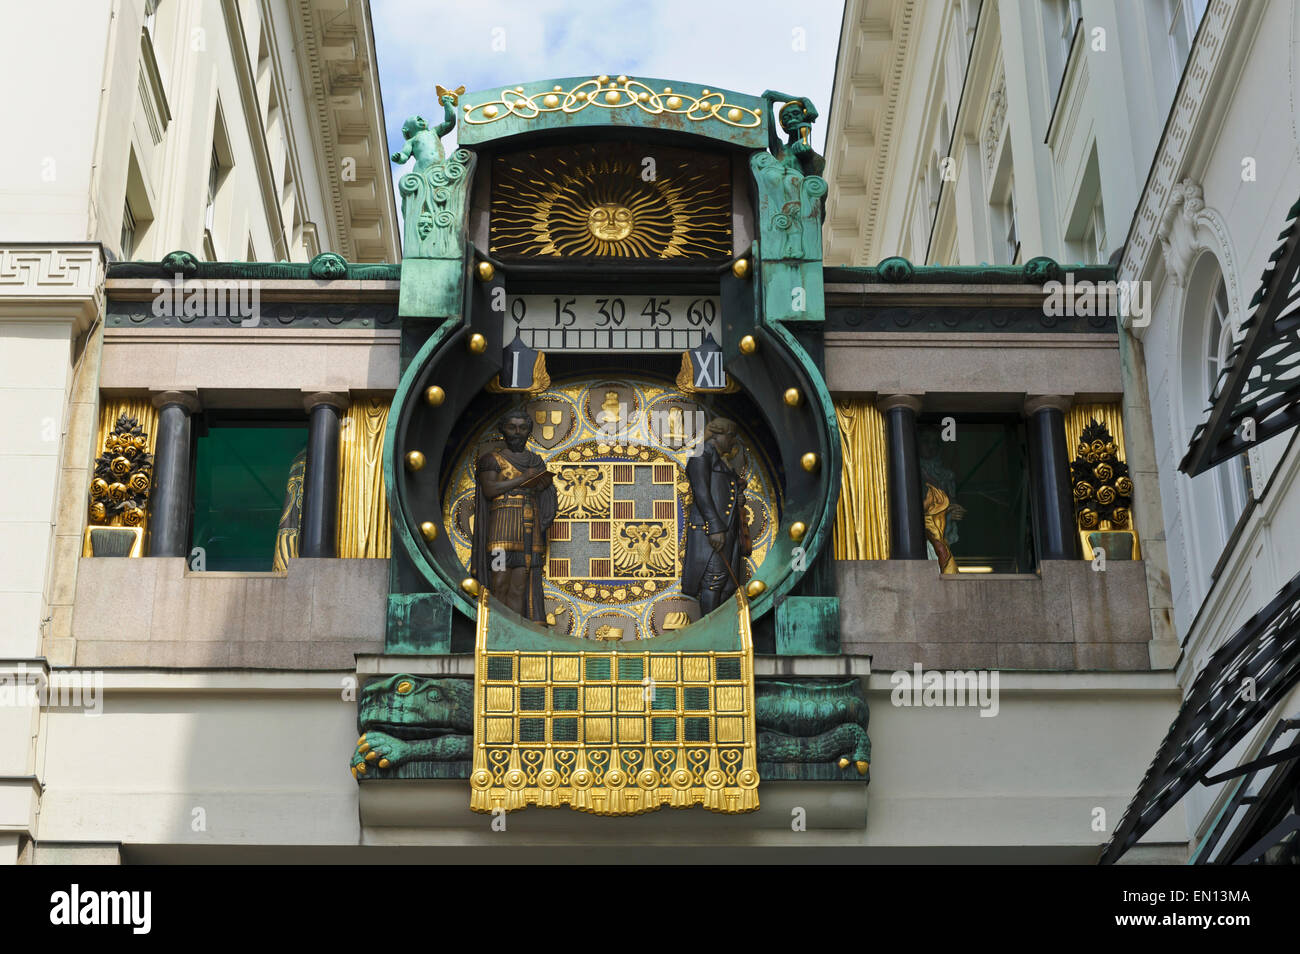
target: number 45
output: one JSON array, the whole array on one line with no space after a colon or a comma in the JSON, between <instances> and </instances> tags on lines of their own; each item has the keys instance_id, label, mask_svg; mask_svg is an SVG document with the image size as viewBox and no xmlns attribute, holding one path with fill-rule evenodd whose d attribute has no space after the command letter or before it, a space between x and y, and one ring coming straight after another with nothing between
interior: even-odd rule
<instances>
[{"instance_id":1,"label":"number 45","mask_svg":"<svg viewBox=\"0 0 1300 954\"><path fill-rule=\"evenodd\" d=\"M668 309L670 299L664 299L657 304L658 299L650 298L641 313L649 318L651 327L659 326L659 316L662 315L663 319L662 324L666 327L671 323L672 317Z\"/></svg>"}]
</instances>

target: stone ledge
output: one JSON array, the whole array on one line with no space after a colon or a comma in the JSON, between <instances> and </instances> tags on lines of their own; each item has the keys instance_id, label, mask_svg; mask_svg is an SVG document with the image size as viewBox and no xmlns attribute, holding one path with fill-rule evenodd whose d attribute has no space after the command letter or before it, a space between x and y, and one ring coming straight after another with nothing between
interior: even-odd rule
<instances>
[{"instance_id":1,"label":"stone ledge","mask_svg":"<svg viewBox=\"0 0 1300 954\"><path fill-rule=\"evenodd\" d=\"M291 559L287 574L208 574L188 571L184 558L80 559L72 626L77 666L186 668L190 667L352 670L356 653L376 652L383 647L388 579L388 560Z\"/></svg>"},{"instance_id":2,"label":"stone ledge","mask_svg":"<svg viewBox=\"0 0 1300 954\"><path fill-rule=\"evenodd\" d=\"M1105 573L1094 571L1088 561L1044 561L1037 576L941 578L933 561L835 561L841 605L841 650L871 656L874 671L910 669L916 662L927 668L988 668L1059 671L1091 670L1124 671L1150 670L1151 618L1146 596L1146 570L1142 561L1108 563Z\"/></svg>"}]
</instances>

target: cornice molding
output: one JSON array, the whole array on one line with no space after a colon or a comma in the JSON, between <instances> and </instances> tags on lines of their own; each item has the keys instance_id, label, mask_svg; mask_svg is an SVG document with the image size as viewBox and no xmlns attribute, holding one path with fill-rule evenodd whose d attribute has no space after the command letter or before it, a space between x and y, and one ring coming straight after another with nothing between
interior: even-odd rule
<instances>
[{"instance_id":1,"label":"cornice molding","mask_svg":"<svg viewBox=\"0 0 1300 954\"><path fill-rule=\"evenodd\" d=\"M106 269L102 247L96 243L48 246L26 245L0 246L0 320L62 319L75 322L78 335L88 328L103 308Z\"/></svg>"},{"instance_id":2,"label":"cornice molding","mask_svg":"<svg viewBox=\"0 0 1300 954\"><path fill-rule=\"evenodd\" d=\"M887 170L891 163L891 148L895 125L895 118L909 46L911 31L916 15L914 0L906 0L900 10L894 36L895 42L891 49L892 61L885 84L885 106L875 138L872 175L867 190L867 209L860 233L862 238L857 264L864 264L872 257L877 257L875 248L876 228Z\"/></svg>"},{"instance_id":3,"label":"cornice molding","mask_svg":"<svg viewBox=\"0 0 1300 954\"><path fill-rule=\"evenodd\" d=\"M299 68L314 117L319 144L316 150L319 180L327 185L328 217L333 249L350 260L385 258L392 263L401 258L395 201L388 175L387 142L381 106L372 30L365 4L355 0L343 0L341 10L323 10L319 0L295 0L290 4L299 51ZM354 155L356 180L343 181L344 138L361 146ZM359 243L353 227L378 229L378 236ZM327 35L322 33L317 14L329 13ZM353 140L357 130L363 130L362 139ZM350 45L351 55L338 55Z\"/></svg>"}]
</instances>

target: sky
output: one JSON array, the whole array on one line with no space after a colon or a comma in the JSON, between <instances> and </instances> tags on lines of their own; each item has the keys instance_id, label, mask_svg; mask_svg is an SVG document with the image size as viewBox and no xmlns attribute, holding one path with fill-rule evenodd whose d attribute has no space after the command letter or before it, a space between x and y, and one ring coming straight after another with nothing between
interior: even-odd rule
<instances>
[{"instance_id":1,"label":"sky","mask_svg":"<svg viewBox=\"0 0 1300 954\"><path fill-rule=\"evenodd\" d=\"M682 81L759 96L766 88L812 99L820 113L813 135L814 147L823 152L844 0L748 0L655 0L649 3L618 0L483 0L455 3L438 0L370 0L390 154L402 148L401 124L410 115L421 114L433 124L442 118L433 87L499 90L535 80L621 74ZM443 140L450 152L455 133Z\"/></svg>"}]
</instances>

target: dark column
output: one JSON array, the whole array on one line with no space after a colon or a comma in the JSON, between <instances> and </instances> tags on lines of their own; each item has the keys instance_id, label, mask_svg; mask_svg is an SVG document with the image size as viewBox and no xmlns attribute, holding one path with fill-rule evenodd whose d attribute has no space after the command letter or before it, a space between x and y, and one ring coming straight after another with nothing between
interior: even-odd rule
<instances>
[{"instance_id":1,"label":"dark column","mask_svg":"<svg viewBox=\"0 0 1300 954\"><path fill-rule=\"evenodd\" d=\"M190 549L190 526L192 513L191 434L191 415L199 410L199 402L192 392L167 391L153 394L153 402L159 409L151 493L148 511L149 539L149 555L159 557L187 557Z\"/></svg>"},{"instance_id":2,"label":"dark column","mask_svg":"<svg viewBox=\"0 0 1300 954\"><path fill-rule=\"evenodd\" d=\"M1064 413L1070 399L1057 396L1045 396L1028 399L1025 405L1033 487L1033 500L1041 560L1066 560L1078 558L1078 543L1075 522L1068 453L1064 429Z\"/></svg>"},{"instance_id":3,"label":"dark column","mask_svg":"<svg viewBox=\"0 0 1300 954\"><path fill-rule=\"evenodd\" d=\"M912 395L891 395L881 399L879 405L885 414L888 449L888 497L890 548L890 559L927 559L924 531L920 471L916 437L916 415L921 405L920 399Z\"/></svg>"},{"instance_id":4,"label":"dark column","mask_svg":"<svg viewBox=\"0 0 1300 954\"><path fill-rule=\"evenodd\" d=\"M299 556L305 558L331 558L337 556L337 527L339 464L340 414L347 405L346 396L325 392L308 395L304 402L309 414L309 431L300 537Z\"/></svg>"}]
</instances>

